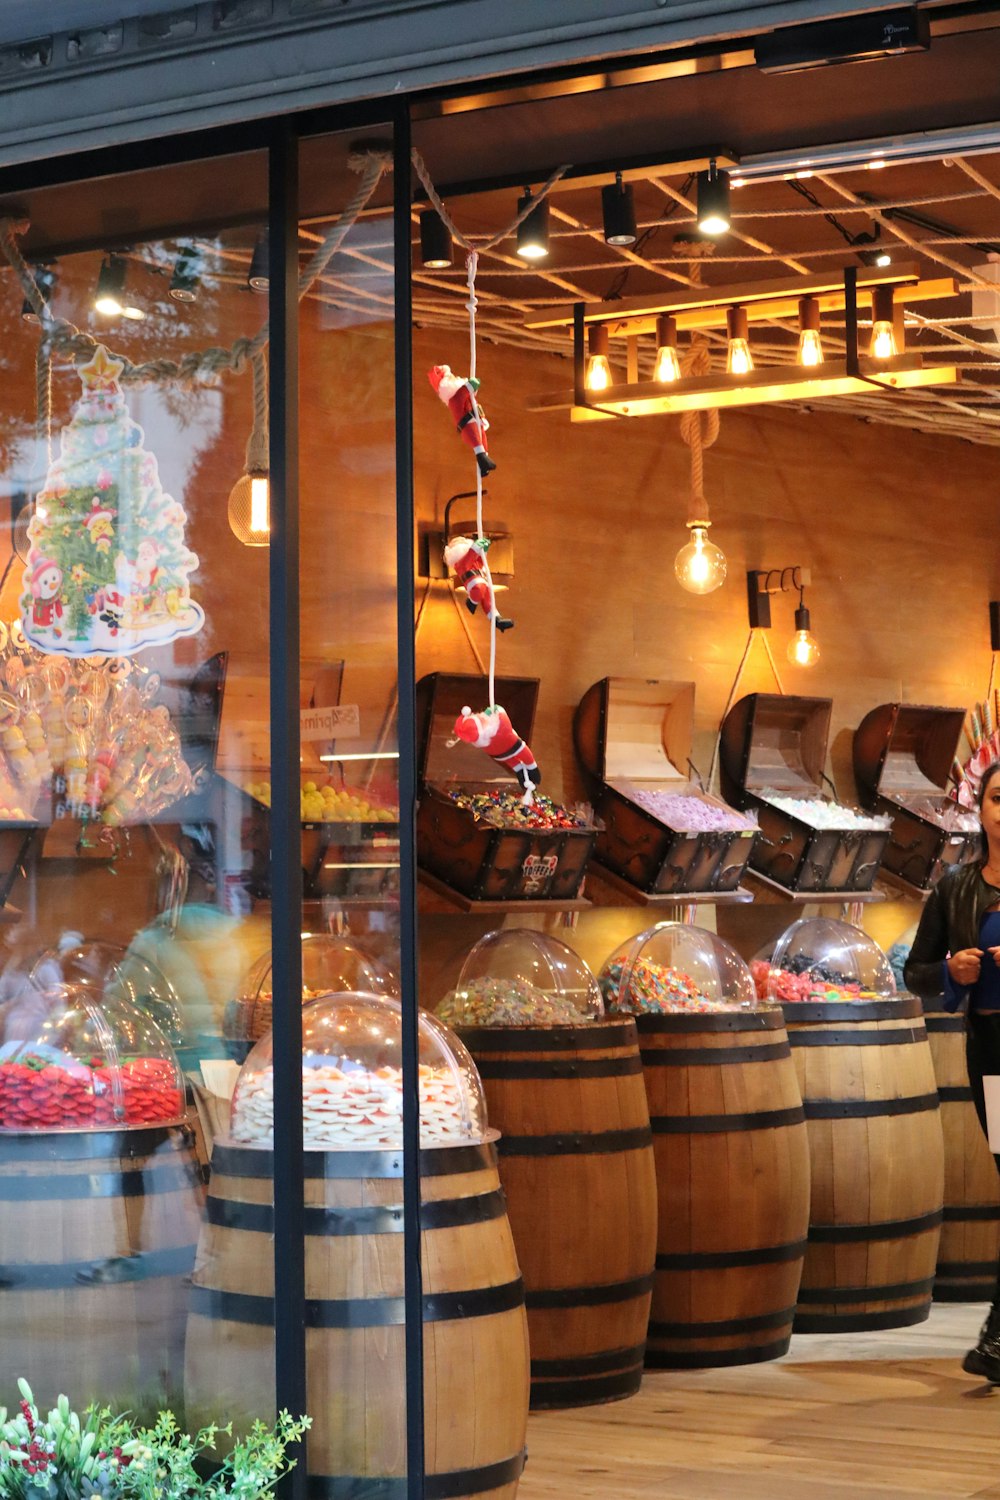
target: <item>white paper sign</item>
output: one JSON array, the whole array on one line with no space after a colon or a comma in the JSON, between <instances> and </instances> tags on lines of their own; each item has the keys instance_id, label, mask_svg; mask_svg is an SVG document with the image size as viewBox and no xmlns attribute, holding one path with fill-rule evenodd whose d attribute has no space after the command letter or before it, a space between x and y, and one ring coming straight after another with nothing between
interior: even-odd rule
<instances>
[{"instance_id":1,"label":"white paper sign","mask_svg":"<svg viewBox=\"0 0 1000 1500\"><path fill-rule=\"evenodd\" d=\"M306 709L300 711L300 737L303 742L359 738L361 733L359 707L356 703Z\"/></svg>"},{"instance_id":2,"label":"white paper sign","mask_svg":"<svg viewBox=\"0 0 1000 1500\"><path fill-rule=\"evenodd\" d=\"M1000 1154L1000 1076L984 1076L983 1080L988 1132L988 1142L991 1153Z\"/></svg>"}]
</instances>

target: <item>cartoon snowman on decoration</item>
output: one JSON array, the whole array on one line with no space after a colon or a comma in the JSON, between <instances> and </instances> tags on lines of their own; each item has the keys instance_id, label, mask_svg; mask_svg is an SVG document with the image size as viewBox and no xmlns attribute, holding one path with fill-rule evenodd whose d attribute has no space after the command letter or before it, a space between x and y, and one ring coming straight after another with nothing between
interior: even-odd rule
<instances>
[{"instance_id":1,"label":"cartoon snowman on decoration","mask_svg":"<svg viewBox=\"0 0 1000 1500\"><path fill-rule=\"evenodd\" d=\"M63 579L63 572L54 561L43 557L37 560L29 576L29 586L32 599L31 608L32 624L35 630L51 630L58 638L62 633L59 623L63 614L63 607L60 595Z\"/></svg>"}]
</instances>

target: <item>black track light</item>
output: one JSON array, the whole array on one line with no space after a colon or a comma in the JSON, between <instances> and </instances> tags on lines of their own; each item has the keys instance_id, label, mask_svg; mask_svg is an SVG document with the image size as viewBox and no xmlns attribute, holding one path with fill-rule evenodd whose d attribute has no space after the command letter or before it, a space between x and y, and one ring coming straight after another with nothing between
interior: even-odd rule
<instances>
[{"instance_id":1,"label":"black track light","mask_svg":"<svg viewBox=\"0 0 1000 1500\"><path fill-rule=\"evenodd\" d=\"M175 264L168 292L169 296L175 301L183 303L192 303L197 300L199 289L198 262L197 257L191 253L182 251L179 255Z\"/></svg>"},{"instance_id":2,"label":"black track light","mask_svg":"<svg viewBox=\"0 0 1000 1500\"><path fill-rule=\"evenodd\" d=\"M252 291L263 294L269 291L269 248L267 230L262 230L259 235L254 248L247 279L247 284Z\"/></svg>"},{"instance_id":3,"label":"black track light","mask_svg":"<svg viewBox=\"0 0 1000 1500\"><path fill-rule=\"evenodd\" d=\"M716 161L711 159L708 171L699 173L697 184L697 222L699 230L705 235L715 236L727 233L730 228L730 185L728 172L718 169Z\"/></svg>"},{"instance_id":4,"label":"black track light","mask_svg":"<svg viewBox=\"0 0 1000 1500\"><path fill-rule=\"evenodd\" d=\"M43 264L38 264L30 268L37 288L46 305L50 303L56 280L56 271L54 266ZM25 323L35 326L40 326L41 320L30 300L26 298L22 302L21 317Z\"/></svg>"},{"instance_id":5,"label":"black track light","mask_svg":"<svg viewBox=\"0 0 1000 1500\"><path fill-rule=\"evenodd\" d=\"M851 243L863 264L870 267L888 267L891 263L891 254L888 248L880 244L882 228L881 223L875 222L870 232L862 232L853 236Z\"/></svg>"},{"instance_id":6,"label":"black track light","mask_svg":"<svg viewBox=\"0 0 1000 1500\"><path fill-rule=\"evenodd\" d=\"M109 255L104 261L101 266L93 305L96 311L107 317L121 316L124 309L124 293L127 263L119 256Z\"/></svg>"},{"instance_id":7,"label":"black track light","mask_svg":"<svg viewBox=\"0 0 1000 1500\"><path fill-rule=\"evenodd\" d=\"M450 232L434 207L421 210L419 217L421 260L424 269L446 269L452 267L452 244Z\"/></svg>"},{"instance_id":8,"label":"black track light","mask_svg":"<svg viewBox=\"0 0 1000 1500\"><path fill-rule=\"evenodd\" d=\"M519 224L517 232L517 253L523 260L540 260L546 258L549 252L549 208L547 198L536 202L533 198L530 188L526 188L525 193L518 201L518 214L522 213L531 203L536 204L525 219Z\"/></svg>"},{"instance_id":9,"label":"black track light","mask_svg":"<svg viewBox=\"0 0 1000 1500\"><path fill-rule=\"evenodd\" d=\"M632 186L623 183L622 174L618 170L614 183L602 188L602 210L605 242L610 245L624 247L633 245L637 240L636 222Z\"/></svg>"}]
</instances>

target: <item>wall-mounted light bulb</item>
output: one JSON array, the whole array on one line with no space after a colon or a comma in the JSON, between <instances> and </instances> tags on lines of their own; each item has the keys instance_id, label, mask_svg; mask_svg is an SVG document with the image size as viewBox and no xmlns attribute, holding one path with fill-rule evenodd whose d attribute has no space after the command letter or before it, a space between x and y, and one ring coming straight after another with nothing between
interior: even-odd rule
<instances>
[{"instance_id":1,"label":"wall-mounted light bulb","mask_svg":"<svg viewBox=\"0 0 1000 1500\"><path fill-rule=\"evenodd\" d=\"M809 668L817 663L821 655L817 639L811 634L809 610L802 603L795 611L795 632L787 648L787 659L791 664Z\"/></svg>"},{"instance_id":2,"label":"wall-mounted light bulb","mask_svg":"<svg viewBox=\"0 0 1000 1500\"><path fill-rule=\"evenodd\" d=\"M727 568L726 558L722 550L708 539L707 532L709 523L689 524L690 540L677 552L674 562L675 574L679 583L685 590L698 595L705 595L720 587L725 580Z\"/></svg>"},{"instance_id":3,"label":"wall-mounted light bulb","mask_svg":"<svg viewBox=\"0 0 1000 1500\"><path fill-rule=\"evenodd\" d=\"M894 290L892 286L878 286L873 289L872 312L873 320L872 324L871 357L877 360L887 360L897 355L898 349L894 324Z\"/></svg>"},{"instance_id":4,"label":"wall-mounted light bulb","mask_svg":"<svg viewBox=\"0 0 1000 1500\"><path fill-rule=\"evenodd\" d=\"M729 373L740 376L752 373L754 366L748 340L748 321L746 309L742 307L730 307L727 312L727 328L728 340L727 369Z\"/></svg>"},{"instance_id":5,"label":"wall-mounted light bulb","mask_svg":"<svg viewBox=\"0 0 1000 1500\"><path fill-rule=\"evenodd\" d=\"M677 348L676 320L668 315L662 314L657 317L656 335L657 341L657 349L654 370L654 379L660 383L670 383L681 379L681 371Z\"/></svg>"},{"instance_id":6,"label":"wall-mounted light bulb","mask_svg":"<svg viewBox=\"0 0 1000 1500\"><path fill-rule=\"evenodd\" d=\"M606 326L599 324L592 324L588 331L588 360L585 378L586 389L593 391L604 391L611 385L612 381L608 357L609 335Z\"/></svg>"},{"instance_id":7,"label":"wall-mounted light bulb","mask_svg":"<svg viewBox=\"0 0 1000 1500\"><path fill-rule=\"evenodd\" d=\"M800 299L799 312L800 332L798 350L798 362L804 366L816 366L822 363L824 359L820 334L820 309L818 301L813 297Z\"/></svg>"}]
</instances>

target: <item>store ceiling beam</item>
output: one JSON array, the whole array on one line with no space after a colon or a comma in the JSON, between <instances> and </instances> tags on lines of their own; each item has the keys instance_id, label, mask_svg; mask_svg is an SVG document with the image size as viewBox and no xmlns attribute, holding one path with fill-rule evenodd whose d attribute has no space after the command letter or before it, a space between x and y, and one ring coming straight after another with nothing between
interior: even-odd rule
<instances>
[{"instance_id":1,"label":"store ceiling beam","mask_svg":"<svg viewBox=\"0 0 1000 1500\"><path fill-rule=\"evenodd\" d=\"M624 182L642 182L655 175L684 176L706 170L712 160L722 169L729 170L739 167L739 157L731 147L707 146L702 150L671 156L658 151L639 157L617 157L570 166L552 187L550 194L601 186L613 181L619 172ZM517 190L544 181L555 167L554 162L549 170L512 171L502 175L443 184L437 188L444 200L501 190ZM415 194L415 203L426 203L426 193Z\"/></svg>"}]
</instances>

